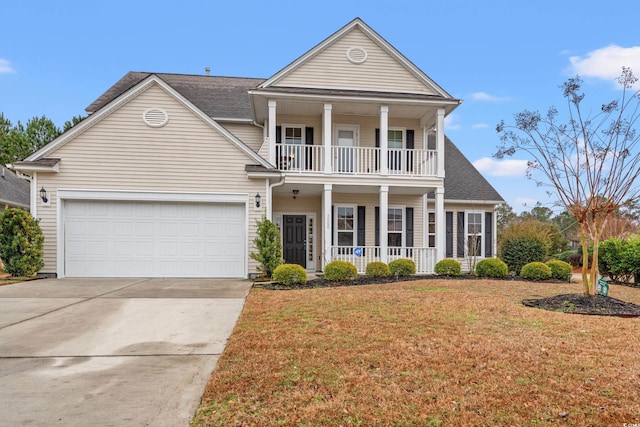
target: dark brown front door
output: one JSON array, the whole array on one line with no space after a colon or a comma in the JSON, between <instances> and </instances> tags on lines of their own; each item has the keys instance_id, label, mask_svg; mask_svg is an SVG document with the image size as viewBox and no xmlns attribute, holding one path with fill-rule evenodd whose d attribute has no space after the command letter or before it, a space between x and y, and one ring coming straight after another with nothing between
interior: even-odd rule
<instances>
[{"instance_id":1,"label":"dark brown front door","mask_svg":"<svg viewBox=\"0 0 640 427\"><path fill-rule=\"evenodd\" d=\"M284 259L286 263L294 264L298 264L305 268L306 268L306 215L284 215L283 218L284 225L283 232L284 240L283 245Z\"/></svg>"}]
</instances>

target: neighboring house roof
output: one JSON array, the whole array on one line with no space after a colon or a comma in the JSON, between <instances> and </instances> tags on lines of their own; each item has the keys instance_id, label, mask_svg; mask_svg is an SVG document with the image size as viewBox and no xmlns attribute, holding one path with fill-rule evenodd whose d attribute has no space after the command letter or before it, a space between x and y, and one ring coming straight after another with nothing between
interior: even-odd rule
<instances>
[{"instance_id":1,"label":"neighboring house roof","mask_svg":"<svg viewBox=\"0 0 640 427\"><path fill-rule=\"evenodd\" d=\"M25 180L20 178L14 173L3 166L0 166L0 206L8 205L18 207L29 208L30 202L30 184Z\"/></svg>"},{"instance_id":2,"label":"neighboring house roof","mask_svg":"<svg viewBox=\"0 0 640 427\"><path fill-rule=\"evenodd\" d=\"M214 119L243 119L249 121L253 120L249 100L248 91L263 82L265 79L211 76L205 75L191 75L139 72L129 72L102 95L86 108L87 113L92 114L151 75L156 75L204 113Z\"/></svg>"},{"instance_id":3,"label":"neighboring house roof","mask_svg":"<svg viewBox=\"0 0 640 427\"><path fill-rule=\"evenodd\" d=\"M444 196L446 200L467 201L505 202L500 195L455 145L449 138L445 138L445 174L444 185L445 191Z\"/></svg>"}]
</instances>

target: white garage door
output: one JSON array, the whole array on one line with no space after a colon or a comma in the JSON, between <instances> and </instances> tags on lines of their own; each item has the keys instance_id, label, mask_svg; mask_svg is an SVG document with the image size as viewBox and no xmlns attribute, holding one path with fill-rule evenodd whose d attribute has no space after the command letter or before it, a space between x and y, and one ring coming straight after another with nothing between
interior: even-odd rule
<instances>
[{"instance_id":1,"label":"white garage door","mask_svg":"<svg viewBox=\"0 0 640 427\"><path fill-rule=\"evenodd\" d=\"M83 201L71 200L64 203L64 237L65 275L71 277L244 277L246 273L246 240L245 204L223 203L141 202L123 201Z\"/></svg>"}]
</instances>

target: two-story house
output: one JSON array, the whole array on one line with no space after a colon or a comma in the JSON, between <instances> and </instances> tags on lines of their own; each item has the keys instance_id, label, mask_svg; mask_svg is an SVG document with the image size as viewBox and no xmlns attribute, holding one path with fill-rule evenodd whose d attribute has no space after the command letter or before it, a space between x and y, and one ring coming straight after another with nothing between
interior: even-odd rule
<instances>
[{"instance_id":1,"label":"two-story house","mask_svg":"<svg viewBox=\"0 0 640 427\"><path fill-rule=\"evenodd\" d=\"M463 260L495 256L495 207L504 201L445 135L445 117L461 104L361 20L355 19L268 79L129 72L87 108L88 118L26 159L11 166L31 178L31 213L40 219L45 236L45 265L43 272L59 276L184 277L246 277L258 273L258 265L251 258L258 220L265 217L275 221L282 234L284 260L304 266L309 272L320 271L331 259L351 260L362 273L368 261L413 258L420 273L432 273L435 262L448 256Z\"/></svg>"}]
</instances>

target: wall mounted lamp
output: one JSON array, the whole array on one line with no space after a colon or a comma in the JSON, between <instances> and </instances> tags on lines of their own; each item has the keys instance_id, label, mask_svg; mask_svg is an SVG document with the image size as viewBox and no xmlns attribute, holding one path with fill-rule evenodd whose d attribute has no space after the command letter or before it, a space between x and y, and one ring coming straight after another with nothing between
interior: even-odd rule
<instances>
[{"instance_id":1,"label":"wall mounted lamp","mask_svg":"<svg viewBox=\"0 0 640 427\"><path fill-rule=\"evenodd\" d=\"M45 188L42 186L40 190L40 196L43 203L47 203L48 201L47 194Z\"/></svg>"},{"instance_id":2,"label":"wall mounted lamp","mask_svg":"<svg viewBox=\"0 0 640 427\"><path fill-rule=\"evenodd\" d=\"M296 199L298 194L299 194L299 190L297 189L293 189L292 191L293 195L293 199Z\"/></svg>"},{"instance_id":3,"label":"wall mounted lamp","mask_svg":"<svg viewBox=\"0 0 640 427\"><path fill-rule=\"evenodd\" d=\"M256 208L260 208L261 206L261 197L260 193L257 193L254 198L255 198L255 206Z\"/></svg>"}]
</instances>

